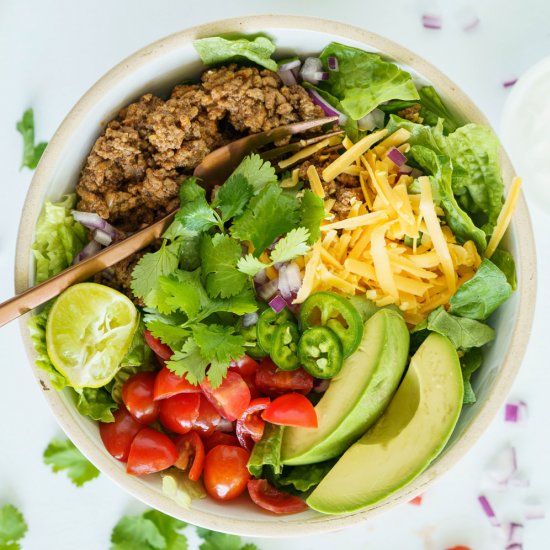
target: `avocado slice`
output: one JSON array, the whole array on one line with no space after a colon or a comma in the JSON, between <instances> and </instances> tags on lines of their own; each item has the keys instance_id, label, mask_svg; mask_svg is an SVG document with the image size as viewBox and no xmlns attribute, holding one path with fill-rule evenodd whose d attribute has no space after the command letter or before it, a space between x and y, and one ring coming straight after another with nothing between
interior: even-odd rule
<instances>
[{"instance_id":1,"label":"avocado slice","mask_svg":"<svg viewBox=\"0 0 550 550\"><path fill-rule=\"evenodd\" d=\"M405 323L401 315L389 309L382 309L373 315L365 324L362 340L357 350L345 361L341 371L331 382L329 387L315 408L318 421L318 428L284 428L281 458L284 465L299 465L320 462L340 455L372 425L386 408L402 377L406 365L409 345L409 334Z\"/></svg>"},{"instance_id":2,"label":"avocado slice","mask_svg":"<svg viewBox=\"0 0 550 550\"><path fill-rule=\"evenodd\" d=\"M352 512L381 501L405 485L421 473L439 454L451 435L461 411L463 395L463 383L458 355L450 340L433 332L424 342L411 360L407 373L384 415L358 442L348 449L307 500L308 505L317 511L332 514Z\"/></svg>"}]
</instances>

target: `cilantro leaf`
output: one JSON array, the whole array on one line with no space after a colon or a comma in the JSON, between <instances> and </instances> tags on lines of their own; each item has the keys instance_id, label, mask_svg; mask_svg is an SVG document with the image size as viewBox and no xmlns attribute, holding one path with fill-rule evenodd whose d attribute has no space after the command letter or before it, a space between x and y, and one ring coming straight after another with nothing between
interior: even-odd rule
<instances>
[{"instance_id":1,"label":"cilantro leaf","mask_svg":"<svg viewBox=\"0 0 550 550\"><path fill-rule=\"evenodd\" d=\"M151 510L144 513L143 517L153 522L163 537L165 538L166 544L164 548L167 550L187 550L188 546L186 536L177 532L186 527L186 523L156 510Z\"/></svg>"},{"instance_id":2,"label":"cilantro leaf","mask_svg":"<svg viewBox=\"0 0 550 550\"><path fill-rule=\"evenodd\" d=\"M217 225L220 226L221 222L217 213L213 210L204 197L202 197L183 205L178 213L177 212L176 218L181 224L183 228L190 231L203 232Z\"/></svg>"},{"instance_id":3,"label":"cilantro leaf","mask_svg":"<svg viewBox=\"0 0 550 550\"><path fill-rule=\"evenodd\" d=\"M185 205L198 199L204 198L206 201L206 192L204 188L198 183L198 179L195 177L189 177L181 183L179 191L179 197L181 205Z\"/></svg>"},{"instance_id":4,"label":"cilantro leaf","mask_svg":"<svg viewBox=\"0 0 550 550\"><path fill-rule=\"evenodd\" d=\"M232 235L242 241L250 241L254 244L256 256L260 254L279 236L291 230L296 226L299 215L298 211L299 205L297 199L283 194L281 189L276 185L268 185L251 199L247 208L241 216L235 220L231 229Z\"/></svg>"},{"instance_id":5,"label":"cilantro leaf","mask_svg":"<svg viewBox=\"0 0 550 550\"><path fill-rule=\"evenodd\" d=\"M204 380L209 361L202 356L200 348L195 341L189 338L182 347L181 351L176 351L169 361L166 362L167 368L179 376L185 376L190 383L196 385L200 383Z\"/></svg>"},{"instance_id":6,"label":"cilantro leaf","mask_svg":"<svg viewBox=\"0 0 550 550\"><path fill-rule=\"evenodd\" d=\"M67 470L67 475L74 484L79 487L85 483L95 478L99 475L99 470L85 458L70 440L53 439L45 450L43 454L44 463L52 467L53 472L58 472L63 470Z\"/></svg>"},{"instance_id":7,"label":"cilantro leaf","mask_svg":"<svg viewBox=\"0 0 550 550\"><path fill-rule=\"evenodd\" d=\"M243 273L247 275L252 277L256 275L256 274L270 265L264 263L257 258L252 255L251 253L240 259L237 264L237 269Z\"/></svg>"},{"instance_id":8,"label":"cilantro leaf","mask_svg":"<svg viewBox=\"0 0 550 550\"><path fill-rule=\"evenodd\" d=\"M259 550L255 544L248 543L241 546L241 537L234 535L212 531L204 528L197 528L197 534L205 541L200 545L200 550Z\"/></svg>"},{"instance_id":9,"label":"cilantro leaf","mask_svg":"<svg viewBox=\"0 0 550 550\"><path fill-rule=\"evenodd\" d=\"M228 179L228 182L238 176L244 177L253 190L254 194L257 194L268 185L277 184L278 180L274 167L268 161L264 161L258 154L253 154L244 158L237 168Z\"/></svg>"},{"instance_id":10,"label":"cilantro leaf","mask_svg":"<svg viewBox=\"0 0 550 550\"><path fill-rule=\"evenodd\" d=\"M167 246L165 240L160 249L153 253L146 254L139 260L132 273L131 289L134 295L140 298L145 298L157 284L157 280L164 275L168 275L178 267L178 260L177 251L179 246L176 242Z\"/></svg>"},{"instance_id":11,"label":"cilantro leaf","mask_svg":"<svg viewBox=\"0 0 550 550\"><path fill-rule=\"evenodd\" d=\"M225 222L232 218L241 214L244 210L253 193L253 188L248 182L247 178L242 174L234 173L220 188L217 193L213 206L217 207L221 210L222 216L222 221Z\"/></svg>"},{"instance_id":12,"label":"cilantro leaf","mask_svg":"<svg viewBox=\"0 0 550 550\"><path fill-rule=\"evenodd\" d=\"M216 297L227 298L241 292L244 286L247 282L247 277L237 269L237 262L241 258L242 252L241 246L238 242L227 235L218 234L213 237L204 234L201 243L201 249L202 269L206 282L206 286L209 296Z\"/></svg>"},{"instance_id":13,"label":"cilantro leaf","mask_svg":"<svg viewBox=\"0 0 550 550\"><path fill-rule=\"evenodd\" d=\"M147 323L147 328L155 338L160 339L162 343L167 345L173 349L180 349L190 333L189 330L182 327L165 323L158 319L155 319Z\"/></svg>"},{"instance_id":14,"label":"cilantro leaf","mask_svg":"<svg viewBox=\"0 0 550 550\"><path fill-rule=\"evenodd\" d=\"M198 279L192 272L178 271L168 276L159 277L158 284L163 293L163 303L172 311L177 309L185 313L190 319L196 316L200 307L200 299L194 287Z\"/></svg>"},{"instance_id":15,"label":"cilantro leaf","mask_svg":"<svg viewBox=\"0 0 550 550\"><path fill-rule=\"evenodd\" d=\"M321 236L320 225L326 214L325 213L324 203L322 199L310 190L306 189L304 192L301 202L300 209L300 220L299 225L308 229L309 231L309 235L308 244L313 245Z\"/></svg>"},{"instance_id":16,"label":"cilantro leaf","mask_svg":"<svg viewBox=\"0 0 550 550\"><path fill-rule=\"evenodd\" d=\"M111 550L166 550L166 540L153 520L141 516L124 516L115 526L111 535Z\"/></svg>"},{"instance_id":17,"label":"cilantro leaf","mask_svg":"<svg viewBox=\"0 0 550 550\"><path fill-rule=\"evenodd\" d=\"M210 367L208 371L208 378L213 388L218 387L221 383L223 378L226 374L231 360L237 360L245 354L245 340L242 335L234 333L235 329L230 326L197 324L192 327L194 342L200 347L200 355L210 363Z\"/></svg>"},{"instance_id":18,"label":"cilantro leaf","mask_svg":"<svg viewBox=\"0 0 550 550\"><path fill-rule=\"evenodd\" d=\"M255 295L251 288L246 288L237 295L226 299L208 299L208 303L205 303L202 315L203 319L214 313L226 312L238 315L243 315L247 313L252 313L258 309L258 305L256 301Z\"/></svg>"},{"instance_id":19,"label":"cilantro leaf","mask_svg":"<svg viewBox=\"0 0 550 550\"><path fill-rule=\"evenodd\" d=\"M7 550L19 550L20 548L18 541L24 537L28 529L27 525L23 516L19 510L14 506L9 504L0 507L0 548L4 548Z\"/></svg>"},{"instance_id":20,"label":"cilantro leaf","mask_svg":"<svg viewBox=\"0 0 550 550\"><path fill-rule=\"evenodd\" d=\"M47 145L45 141L35 146L35 126L33 109L29 107L23 114L22 118L17 122L16 127L17 131L22 135L23 141L23 154L20 168L26 167L32 170L35 169Z\"/></svg>"},{"instance_id":21,"label":"cilantro leaf","mask_svg":"<svg viewBox=\"0 0 550 550\"><path fill-rule=\"evenodd\" d=\"M292 230L284 237L277 242L270 256L272 262L276 263L289 261L299 256L303 256L309 249L308 241L310 236L309 230L304 227L299 227Z\"/></svg>"}]
</instances>

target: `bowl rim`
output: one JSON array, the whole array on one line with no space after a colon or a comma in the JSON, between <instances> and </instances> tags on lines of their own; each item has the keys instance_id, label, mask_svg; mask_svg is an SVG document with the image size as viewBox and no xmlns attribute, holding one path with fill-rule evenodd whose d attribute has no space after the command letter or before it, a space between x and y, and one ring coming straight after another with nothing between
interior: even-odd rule
<instances>
[{"instance_id":1,"label":"bowl rim","mask_svg":"<svg viewBox=\"0 0 550 550\"><path fill-rule=\"evenodd\" d=\"M243 519L215 516L209 512L183 508L139 479L127 475L103 449L89 438L80 421L68 411L59 393L52 388L46 374L34 364L35 355L26 326L28 314L19 321L25 349L35 376L43 390L43 394L59 425L86 457L123 489L148 505L193 524L224 532L263 537L282 537L324 533L351 526L390 509L424 491L434 481L450 469L474 445L496 414L510 390L525 352L533 320L536 290L536 264L534 239L526 201L521 193L511 229L521 245L518 249L518 296L520 305L508 349L492 389L460 439L437 461L412 482L384 500L364 510L342 515L316 517L304 520L290 518L286 521ZM15 289L18 294L30 286L30 253L35 223L65 145L86 115L113 83L170 51L180 48L195 39L230 32L256 32L261 29L269 33L270 29L284 29L314 31L354 40L412 68L432 82L438 91L444 90L452 96L453 104L459 104L466 119L490 126L486 118L465 93L440 71L422 58L391 40L361 28L342 23L318 18L282 15L259 15L218 20L180 31L160 39L130 55L105 74L81 97L62 122L52 138L34 175L25 200L18 232L15 262ZM502 170L505 175L513 175L513 169L507 154L502 153Z\"/></svg>"}]
</instances>

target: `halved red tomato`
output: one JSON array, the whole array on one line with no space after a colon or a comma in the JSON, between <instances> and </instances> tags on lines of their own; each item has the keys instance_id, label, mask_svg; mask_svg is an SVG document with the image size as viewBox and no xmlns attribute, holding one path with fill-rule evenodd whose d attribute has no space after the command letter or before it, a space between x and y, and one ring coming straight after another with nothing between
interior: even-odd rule
<instances>
[{"instance_id":1,"label":"halved red tomato","mask_svg":"<svg viewBox=\"0 0 550 550\"><path fill-rule=\"evenodd\" d=\"M270 399L266 397L251 400L248 407L236 424L236 435L242 447L250 451L254 443L260 441L263 435L265 425L264 421L259 414L268 407L270 403Z\"/></svg>"},{"instance_id":2,"label":"halved red tomato","mask_svg":"<svg viewBox=\"0 0 550 550\"><path fill-rule=\"evenodd\" d=\"M258 390L264 394L272 397L276 397L288 392L297 392L305 395L309 393L313 387L314 378L301 368L291 371L280 371L270 358L266 357L260 362L255 378L255 384Z\"/></svg>"},{"instance_id":3,"label":"halved red tomato","mask_svg":"<svg viewBox=\"0 0 550 550\"><path fill-rule=\"evenodd\" d=\"M178 458L174 466L183 470L188 470L188 476L191 481L196 481L201 477L204 465L205 451L203 441L196 432L192 431L188 433L177 437L174 442L178 453Z\"/></svg>"},{"instance_id":4,"label":"halved red tomato","mask_svg":"<svg viewBox=\"0 0 550 550\"><path fill-rule=\"evenodd\" d=\"M201 396L197 393L183 393L160 401L160 412L159 419L163 426L174 433L184 434L190 431L193 427L199 413L200 400Z\"/></svg>"},{"instance_id":5,"label":"halved red tomato","mask_svg":"<svg viewBox=\"0 0 550 550\"><path fill-rule=\"evenodd\" d=\"M229 370L239 373L243 377L251 375L255 375L258 367L258 362L245 354L243 357L236 361L231 361L230 365Z\"/></svg>"},{"instance_id":6,"label":"halved red tomato","mask_svg":"<svg viewBox=\"0 0 550 550\"><path fill-rule=\"evenodd\" d=\"M231 434L218 431L216 431L209 436L208 436L204 442L205 447L205 451L208 452L213 448L218 445L236 446L239 447L239 442L236 436Z\"/></svg>"},{"instance_id":7,"label":"halved red tomato","mask_svg":"<svg viewBox=\"0 0 550 550\"><path fill-rule=\"evenodd\" d=\"M142 430L144 426L136 421L134 417L128 412L124 406L122 406L113 413L114 421L109 423L99 422L99 428L100 436L108 452L116 459L123 462L127 461L131 445L138 432Z\"/></svg>"},{"instance_id":8,"label":"halved red tomato","mask_svg":"<svg viewBox=\"0 0 550 550\"><path fill-rule=\"evenodd\" d=\"M149 424L155 421L158 417L160 408L153 398L153 390L155 383L156 374L152 372L139 372L129 377L127 381L123 385L121 393L122 399L127 409L137 421L143 424Z\"/></svg>"},{"instance_id":9,"label":"halved red tomato","mask_svg":"<svg viewBox=\"0 0 550 550\"><path fill-rule=\"evenodd\" d=\"M280 425L300 427L311 427L316 428L318 424L316 412L312 404L304 395L296 393L288 393L277 398L262 412L262 418L271 423Z\"/></svg>"},{"instance_id":10,"label":"halved red tomato","mask_svg":"<svg viewBox=\"0 0 550 550\"><path fill-rule=\"evenodd\" d=\"M247 485L249 494L253 502L262 508L278 514L291 514L303 512L308 509L308 505L300 498L281 491L275 488L263 479L251 479Z\"/></svg>"},{"instance_id":11,"label":"halved red tomato","mask_svg":"<svg viewBox=\"0 0 550 550\"><path fill-rule=\"evenodd\" d=\"M203 479L204 485L207 492L211 497L217 500L224 501L233 499L243 493L250 478L250 474L247 468L247 464L250 454L245 450L239 447L223 445L217 445L207 453L205 460Z\"/></svg>"},{"instance_id":12,"label":"halved red tomato","mask_svg":"<svg viewBox=\"0 0 550 550\"><path fill-rule=\"evenodd\" d=\"M228 371L219 388L213 389L207 378L201 385L204 394L221 416L231 421L237 420L244 412L250 403L251 397L250 391L246 383L238 373L232 371Z\"/></svg>"},{"instance_id":13,"label":"halved red tomato","mask_svg":"<svg viewBox=\"0 0 550 550\"><path fill-rule=\"evenodd\" d=\"M169 346L163 343L157 338L152 335L150 331L146 330L145 329L144 334L145 341L155 354L165 361L169 360L172 356L173 352Z\"/></svg>"},{"instance_id":14,"label":"halved red tomato","mask_svg":"<svg viewBox=\"0 0 550 550\"><path fill-rule=\"evenodd\" d=\"M137 475L151 474L165 469L174 465L178 457L178 453L174 444L170 438L164 434L152 428L145 427L137 434L132 443L130 449L126 471L130 474Z\"/></svg>"},{"instance_id":15,"label":"halved red tomato","mask_svg":"<svg viewBox=\"0 0 550 550\"><path fill-rule=\"evenodd\" d=\"M205 396L201 394L200 403L198 416L194 424L194 428L205 434L210 434L215 431L222 419L222 418L215 408Z\"/></svg>"},{"instance_id":16,"label":"halved red tomato","mask_svg":"<svg viewBox=\"0 0 550 550\"><path fill-rule=\"evenodd\" d=\"M174 373L165 366L157 373L154 386L154 399L159 400L183 393L200 393L201 389L199 385L194 385L187 381L186 377L179 376Z\"/></svg>"}]
</instances>

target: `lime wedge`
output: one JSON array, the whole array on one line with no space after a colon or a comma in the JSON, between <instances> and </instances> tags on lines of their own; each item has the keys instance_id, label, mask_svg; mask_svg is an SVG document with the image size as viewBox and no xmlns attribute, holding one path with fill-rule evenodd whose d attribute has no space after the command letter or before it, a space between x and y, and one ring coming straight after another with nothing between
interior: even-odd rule
<instances>
[{"instance_id":1,"label":"lime wedge","mask_svg":"<svg viewBox=\"0 0 550 550\"><path fill-rule=\"evenodd\" d=\"M133 336L138 324L138 312L133 303L121 293L108 287L93 283L81 283L70 287L57 298L48 316L46 330L47 352L56 369L66 377L70 385L76 388L90 387L95 388L107 384L117 373L120 364L131 344Z\"/></svg>"}]
</instances>

